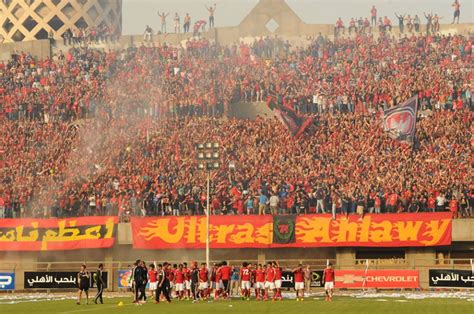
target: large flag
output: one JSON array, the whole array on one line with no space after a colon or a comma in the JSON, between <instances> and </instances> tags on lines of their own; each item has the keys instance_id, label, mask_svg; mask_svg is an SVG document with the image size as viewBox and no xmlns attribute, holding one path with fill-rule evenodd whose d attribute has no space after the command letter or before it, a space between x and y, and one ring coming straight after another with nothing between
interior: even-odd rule
<instances>
[{"instance_id":1,"label":"large flag","mask_svg":"<svg viewBox=\"0 0 474 314\"><path fill-rule=\"evenodd\" d=\"M273 108L275 115L282 124L291 132L294 137L299 137L305 130L309 126L312 121L312 118L298 115L293 109L282 105L278 105Z\"/></svg>"},{"instance_id":2,"label":"large flag","mask_svg":"<svg viewBox=\"0 0 474 314\"><path fill-rule=\"evenodd\" d=\"M283 216L273 216L273 243L280 244L288 244L295 243L296 241L295 235L296 215L285 215Z\"/></svg>"},{"instance_id":3,"label":"large flag","mask_svg":"<svg viewBox=\"0 0 474 314\"><path fill-rule=\"evenodd\" d=\"M383 121L384 131L389 133L389 136L393 138L398 140L403 141L410 143L414 142L415 133L416 129L417 107L417 96L414 96L405 102L399 105L384 111L384 117Z\"/></svg>"}]
</instances>

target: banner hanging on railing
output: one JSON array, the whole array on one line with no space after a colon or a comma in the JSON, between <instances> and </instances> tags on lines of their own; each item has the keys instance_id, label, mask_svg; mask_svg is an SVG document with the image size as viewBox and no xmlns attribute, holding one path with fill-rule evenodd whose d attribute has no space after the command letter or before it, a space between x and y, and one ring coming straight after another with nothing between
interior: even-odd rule
<instances>
[{"instance_id":1,"label":"banner hanging on railing","mask_svg":"<svg viewBox=\"0 0 474 314\"><path fill-rule=\"evenodd\" d=\"M252 248L307 247L389 247L438 246L451 244L452 222L451 213L423 213L411 214L398 214L366 215L362 220L357 216L333 220L331 215L313 215L287 216L284 220L277 216L210 216L210 238L211 248ZM139 249L200 249L205 248L206 238L206 217L158 217L132 218L133 247Z\"/></svg>"},{"instance_id":2,"label":"banner hanging on railing","mask_svg":"<svg viewBox=\"0 0 474 314\"><path fill-rule=\"evenodd\" d=\"M59 219L0 219L0 251L39 251L88 249L97 248L108 248L114 246L115 240L116 226L118 222L118 217L79 217L81 218Z\"/></svg>"}]
</instances>

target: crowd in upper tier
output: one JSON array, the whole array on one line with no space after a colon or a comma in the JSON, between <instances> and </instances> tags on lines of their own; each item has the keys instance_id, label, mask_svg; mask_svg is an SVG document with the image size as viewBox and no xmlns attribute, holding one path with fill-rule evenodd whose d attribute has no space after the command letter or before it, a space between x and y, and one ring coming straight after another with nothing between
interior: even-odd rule
<instances>
[{"instance_id":1,"label":"crowd in upper tier","mask_svg":"<svg viewBox=\"0 0 474 314\"><path fill-rule=\"evenodd\" d=\"M203 142L220 142L220 169L212 172L211 209L213 214L240 214L333 212L338 213L453 211L456 216L471 216L473 204L472 159L472 38L459 35L411 35L398 38L358 34L355 38L329 40L319 34L304 47L296 47L276 37L256 39L254 43L222 46L204 39L189 40L183 48L161 44L111 51L75 47L49 59L39 60L20 52L0 66L0 217L63 217L89 215L119 215L126 220L131 215L181 215L202 214L206 205L205 174L197 169L196 144ZM243 101L261 101L261 107L273 102L294 108L299 114L313 116L315 121L300 138L294 138L277 120L260 118L255 121L227 118L230 106ZM386 137L380 125L382 110L399 104L414 95L419 95L421 116L418 122L415 145L409 146Z\"/></svg>"}]
</instances>

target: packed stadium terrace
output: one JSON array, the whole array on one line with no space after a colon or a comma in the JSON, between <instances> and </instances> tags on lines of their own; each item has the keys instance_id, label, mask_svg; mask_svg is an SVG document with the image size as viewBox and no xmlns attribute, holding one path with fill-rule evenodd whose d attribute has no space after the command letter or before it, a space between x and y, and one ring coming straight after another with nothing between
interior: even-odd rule
<instances>
[{"instance_id":1,"label":"packed stadium terrace","mask_svg":"<svg viewBox=\"0 0 474 314\"><path fill-rule=\"evenodd\" d=\"M321 36L312 39L306 48L292 46L279 38L261 38L250 44L241 43L223 47L203 39L189 41L184 48L156 44L115 51L81 48L73 48L50 59L37 60L20 52L0 67L0 214L4 217L71 217L89 215L120 215L124 221L133 215L185 215L202 214L206 203L206 173L197 169L197 143L218 142L221 148L220 169L212 172L211 209L213 214L303 213L322 212L352 213L361 208L366 212L394 212L453 211L457 217L472 216L473 200L472 163L472 102L470 84L473 78L472 63L472 39L457 35L404 36L399 38L358 35L354 38L331 41ZM262 101L262 106L275 102L292 107L300 114L314 116L314 122L301 137L295 138L276 120L259 118L255 121L224 118L229 106L244 101ZM419 95L421 116L418 122L416 140L413 146L393 140L381 128L381 111L396 105L414 95Z\"/></svg>"}]
</instances>

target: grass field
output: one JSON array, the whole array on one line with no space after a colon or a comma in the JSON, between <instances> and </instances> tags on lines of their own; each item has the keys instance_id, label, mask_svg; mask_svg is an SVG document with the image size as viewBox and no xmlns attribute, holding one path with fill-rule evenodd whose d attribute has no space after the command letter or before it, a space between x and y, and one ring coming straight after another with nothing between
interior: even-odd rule
<instances>
[{"instance_id":1,"label":"grass field","mask_svg":"<svg viewBox=\"0 0 474 314\"><path fill-rule=\"evenodd\" d=\"M161 303L157 305L150 303L139 306L133 305L130 298L119 298L105 299L103 305L75 305L74 300L49 301L41 302L29 302L14 304L0 304L0 313L99 313L103 314L112 313L138 313L142 314L151 313L171 313L175 314L184 313L190 314L199 313L243 313L247 314L260 313L298 313L302 314L311 313L391 313L463 313L474 314L474 303L463 299L438 299L408 300L403 298L365 299L359 299L348 297L336 297L333 302L326 302L321 299L307 299L303 302L297 302L293 300L288 300L276 302L264 302L233 300L229 301L205 302L193 304L189 301L176 301L171 304ZM121 301L125 304L122 306L116 305Z\"/></svg>"}]
</instances>

